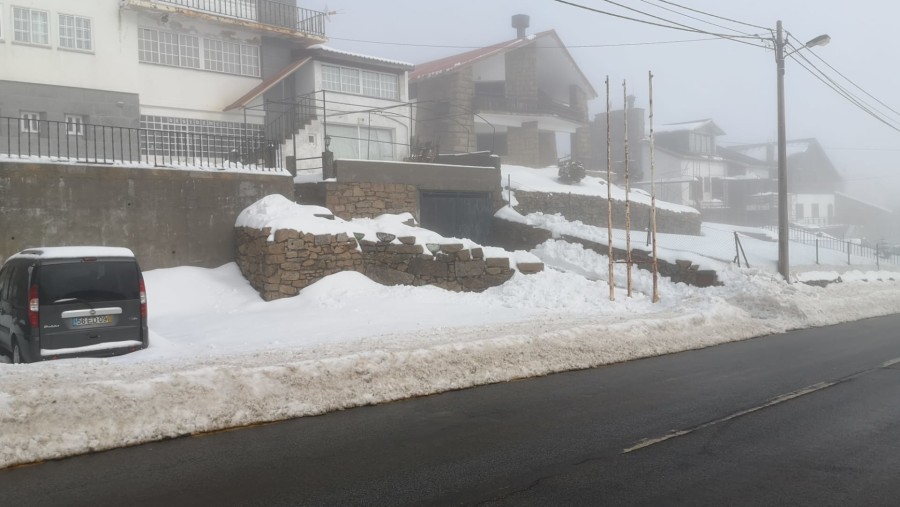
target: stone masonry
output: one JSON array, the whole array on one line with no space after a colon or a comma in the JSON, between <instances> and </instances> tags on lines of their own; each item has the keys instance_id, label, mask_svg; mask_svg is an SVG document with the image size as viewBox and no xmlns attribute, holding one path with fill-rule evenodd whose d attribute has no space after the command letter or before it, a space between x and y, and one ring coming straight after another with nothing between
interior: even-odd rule
<instances>
[{"instance_id":1,"label":"stone masonry","mask_svg":"<svg viewBox=\"0 0 900 507\"><path fill-rule=\"evenodd\" d=\"M371 218L384 214L398 214L406 212L418 215L418 192L415 186L401 183L371 183L365 182L351 183L327 182L325 207L329 208L335 215L346 220L353 218Z\"/></svg>"},{"instance_id":2,"label":"stone masonry","mask_svg":"<svg viewBox=\"0 0 900 507\"><path fill-rule=\"evenodd\" d=\"M571 221L578 220L586 224L601 227L606 227L608 205L605 197L577 194L529 192L517 190L515 196L518 203L516 210L523 215L535 212L542 212L546 214L554 214L559 213ZM657 208L657 232L690 235L699 235L701 228L701 218L699 213L678 212ZM630 211L631 231L644 231L649 225L650 207L641 203L632 202ZM625 227L625 205L623 201L613 200L613 227L621 229Z\"/></svg>"},{"instance_id":3,"label":"stone masonry","mask_svg":"<svg viewBox=\"0 0 900 507\"><path fill-rule=\"evenodd\" d=\"M401 237L396 241L358 241L344 233L315 235L287 229L280 229L274 232L274 241L268 241L271 229L235 228L236 260L243 275L266 301L297 295L302 289L326 276L342 271L356 271L364 274L374 281L387 285L433 285L455 291L480 291L506 282L514 273L508 258L485 258L482 248L464 249L462 244L442 244L433 255L426 254L421 245L415 244L415 237ZM542 263L520 263L515 267L525 275L543 270Z\"/></svg>"}]
</instances>

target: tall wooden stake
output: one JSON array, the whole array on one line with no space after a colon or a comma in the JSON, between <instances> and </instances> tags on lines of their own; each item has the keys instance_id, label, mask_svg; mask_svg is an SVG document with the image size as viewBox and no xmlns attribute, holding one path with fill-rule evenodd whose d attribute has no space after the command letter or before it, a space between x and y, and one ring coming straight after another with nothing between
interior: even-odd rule
<instances>
[{"instance_id":1,"label":"tall wooden stake","mask_svg":"<svg viewBox=\"0 0 900 507\"><path fill-rule=\"evenodd\" d=\"M623 87L624 105L623 109L624 125L624 152L625 160L624 164L625 186L625 219L627 284L627 297L632 297L632 261L630 231L630 186L629 163L628 122L628 107L627 82L623 80Z\"/></svg>"},{"instance_id":2,"label":"tall wooden stake","mask_svg":"<svg viewBox=\"0 0 900 507\"><path fill-rule=\"evenodd\" d=\"M607 211L608 221L608 242L609 274L608 278L610 295L610 301L615 301L614 268L614 258L612 229L613 221L612 214L613 210L611 194L611 146L610 123L610 111L611 107L610 98L610 88L609 77L607 76L605 81L606 85L606 99L607 143L607 201L608 207Z\"/></svg>"},{"instance_id":3,"label":"tall wooden stake","mask_svg":"<svg viewBox=\"0 0 900 507\"><path fill-rule=\"evenodd\" d=\"M649 82L649 120L650 156L651 188L651 223L652 245L652 267L653 289L652 302L655 303L659 302L658 271L657 246L656 205L655 182L654 136L653 119L653 76L652 71L648 72Z\"/></svg>"}]
</instances>

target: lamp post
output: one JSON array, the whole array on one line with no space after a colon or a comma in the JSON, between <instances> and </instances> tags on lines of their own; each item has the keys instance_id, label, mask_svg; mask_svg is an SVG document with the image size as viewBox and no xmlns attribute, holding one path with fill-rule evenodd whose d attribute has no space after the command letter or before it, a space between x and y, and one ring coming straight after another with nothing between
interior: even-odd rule
<instances>
[{"instance_id":1,"label":"lamp post","mask_svg":"<svg viewBox=\"0 0 900 507\"><path fill-rule=\"evenodd\" d=\"M804 47L798 48L785 56L785 43L782 22L778 19L776 27L775 47L777 71L778 149L778 270L788 284L790 281L788 199L785 111L784 90L785 57L801 49L827 45L830 41L830 35L821 35L807 42Z\"/></svg>"}]
</instances>

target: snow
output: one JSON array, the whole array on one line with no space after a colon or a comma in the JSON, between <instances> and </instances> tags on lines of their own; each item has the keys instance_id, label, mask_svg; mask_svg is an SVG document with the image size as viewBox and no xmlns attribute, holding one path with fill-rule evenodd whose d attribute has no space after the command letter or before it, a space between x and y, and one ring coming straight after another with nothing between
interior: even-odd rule
<instances>
[{"instance_id":1,"label":"snow","mask_svg":"<svg viewBox=\"0 0 900 507\"><path fill-rule=\"evenodd\" d=\"M119 257L134 258L134 254L130 249L119 247L91 246L72 246L68 247L39 247L28 249L32 252L15 254L12 257L21 256L38 256L42 258L52 259L73 258L96 257Z\"/></svg>"},{"instance_id":2,"label":"snow","mask_svg":"<svg viewBox=\"0 0 900 507\"><path fill-rule=\"evenodd\" d=\"M347 408L692 349L796 329L900 313L900 272L875 269L870 259L857 259L848 267L845 253L826 259L822 251L818 266L809 246L791 243L791 257L797 280L829 281L824 287L781 281L775 270L776 243L765 239L764 231L738 229L751 268L734 265L734 227L705 223L700 238L659 234L660 256L691 259L717 270L722 286L700 289L660 278L660 303L651 303L652 277L646 270L634 270L634 297L626 297L624 264L615 264L616 300L609 301L608 257L559 239L564 233L606 242L606 230L544 214L522 215L507 207L500 216L550 229L555 237L529 252L505 252L515 261L540 259L548 268L532 276L516 272L509 282L481 293L456 293L434 287L382 286L355 272L336 273L306 288L298 296L265 303L231 263L212 269L185 266L144 272L149 304L150 348L108 359L68 359L25 365L0 364L0 467L249 424L317 414ZM272 196L247 209L238 224L372 234L378 231L415 236L417 243L453 241L475 246L470 240L445 237L408 225L411 215L386 215L375 219L344 221L317 217L322 208L300 206ZM515 185L555 188L514 168L506 167ZM614 244L624 244L624 231L613 231ZM637 231L631 239L642 246L646 234ZM599 181L587 181L585 187L604 187Z\"/></svg>"}]
</instances>

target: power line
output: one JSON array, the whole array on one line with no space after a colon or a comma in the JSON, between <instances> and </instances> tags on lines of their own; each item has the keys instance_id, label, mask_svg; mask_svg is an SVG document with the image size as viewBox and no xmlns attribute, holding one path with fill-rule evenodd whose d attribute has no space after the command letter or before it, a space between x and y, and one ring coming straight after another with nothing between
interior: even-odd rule
<instances>
[{"instance_id":1,"label":"power line","mask_svg":"<svg viewBox=\"0 0 900 507\"><path fill-rule=\"evenodd\" d=\"M693 31L714 35L729 39L740 38L746 38L759 39L759 35L737 36L727 34L723 34L707 32L688 25L648 13L611 0L601 0L610 4L651 18L670 23L679 27Z\"/></svg>"},{"instance_id":2,"label":"power line","mask_svg":"<svg viewBox=\"0 0 900 507\"><path fill-rule=\"evenodd\" d=\"M664 0L657 0L663 3L670 5L693 12L699 13L707 16L735 23L754 28L763 30L770 31L771 29L767 27L756 25L720 16L709 13L699 10L688 7L670 1Z\"/></svg>"},{"instance_id":3,"label":"power line","mask_svg":"<svg viewBox=\"0 0 900 507\"><path fill-rule=\"evenodd\" d=\"M656 41L625 43L595 44L551 46L532 46L537 49L559 49L563 48L568 49L596 48L613 47L656 45L684 43L720 40L720 36L703 38L662 41ZM453 49L483 49L484 46L441 45L435 44L427 44L381 41L364 40L356 39L329 37L330 40L335 40L360 43L397 46L416 47L442 48Z\"/></svg>"},{"instance_id":4,"label":"power line","mask_svg":"<svg viewBox=\"0 0 900 507\"><path fill-rule=\"evenodd\" d=\"M651 6L671 12L677 15L685 17L720 28L727 30L730 30L742 35L752 36L752 34L729 27L708 21L695 16L683 13L676 10L653 3L649 0L639 0L642 2Z\"/></svg>"},{"instance_id":5,"label":"power line","mask_svg":"<svg viewBox=\"0 0 900 507\"><path fill-rule=\"evenodd\" d=\"M589 7L565 0L555 0L556 2L597 13L653 26L709 35L718 37L740 43L763 48L767 48L765 45L752 43L726 34L720 34L706 31L684 25L680 26L674 26L679 24L670 25L644 20ZM670 23L674 23L668 20L664 20ZM628 9L633 10L633 9L625 7Z\"/></svg>"},{"instance_id":6,"label":"power line","mask_svg":"<svg viewBox=\"0 0 900 507\"><path fill-rule=\"evenodd\" d=\"M837 83L803 55L800 53L796 53L789 56L799 65L812 75L821 81L827 86L854 105L871 116L892 129L900 132L900 128L895 125L884 117L883 113L873 111L873 107L866 103ZM803 61L799 60L798 55ZM809 67L803 63L804 61Z\"/></svg>"},{"instance_id":7,"label":"power line","mask_svg":"<svg viewBox=\"0 0 900 507\"><path fill-rule=\"evenodd\" d=\"M829 68L866 95L899 116L900 116L900 112L895 110L877 98L872 95L848 77L831 65L815 52L811 51L812 55L823 63ZM793 38L800 45L800 41L788 33L788 38Z\"/></svg>"}]
</instances>

